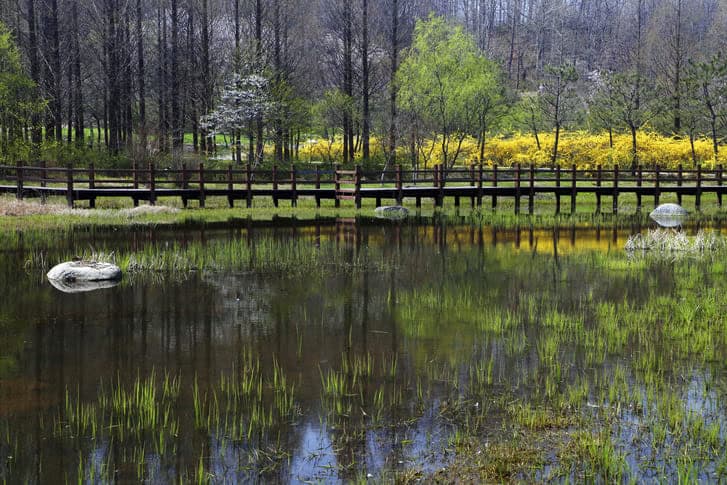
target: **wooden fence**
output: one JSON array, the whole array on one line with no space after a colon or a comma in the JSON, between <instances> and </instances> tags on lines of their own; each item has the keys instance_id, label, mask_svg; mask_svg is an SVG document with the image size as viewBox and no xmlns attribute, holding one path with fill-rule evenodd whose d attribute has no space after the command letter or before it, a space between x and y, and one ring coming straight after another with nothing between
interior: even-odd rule
<instances>
[{"instance_id":1,"label":"wooden fence","mask_svg":"<svg viewBox=\"0 0 727 485\"><path fill-rule=\"evenodd\" d=\"M238 199L251 208L254 198L270 197L277 208L280 200L289 200L294 207L300 198L312 198L320 208L321 200L332 200L337 208L342 201L350 200L360 209L363 199L375 199L378 206L385 200L400 204L406 199L414 199L419 208L423 199L431 199L436 206L443 206L445 199L452 199L458 207L462 198L469 199L473 207L482 205L484 199L489 199L494 210L500 198L514 199L514 211L519 214L523 200L527 203L528 212L532 214L537 194L548 194L555 197L555 213L561 212L561 197L569 198L571 212L575 211L578 194L593 194L596 199L596 210L601 211L603 197L611 198L613 213L618 212L619 196L626 193L635 194L637 208L641 207L643 197L653 197L654 205L659 205L661 194L675 194L679 204L685 196L694 197L695 208L700 209L703 194L714 193L720 207L727 187L723 183L723 169L721 165L712 170L697 169L685 170L680 166L675 170L637 168L622 171L618 168L577 170L575 165L568 167L536 168L532 165L508 167L474 165L447 169L440 165L428 170L405 170L397 164L392 170L369 172L358 166L345 170L338 166L325 169L320 166L302 169L293 166L283 169L275 166L267 170L254 170L248 165L241 168L209 169L202 163L193 168L160 169L152 165L127 169L62 168L18 164L14 166L0 166L0 192L13 193L20 199L27 197L64 197L71 208L76 201L88 200L90 207L95 207L96 199L102 197L131 197L135 206L142 200L154 205L160 197L180 197L185 208L190 200L197 200L202 208L209 197L225 197L231 208Z\"/></svg>"}]
</instances>

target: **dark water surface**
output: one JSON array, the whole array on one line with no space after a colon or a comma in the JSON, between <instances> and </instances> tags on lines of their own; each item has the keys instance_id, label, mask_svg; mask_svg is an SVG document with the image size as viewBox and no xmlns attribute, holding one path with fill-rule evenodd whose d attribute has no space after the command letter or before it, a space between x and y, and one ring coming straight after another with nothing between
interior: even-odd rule
<instances>
[{"instance_id":1,"label":"dark water surface","mask_svg":"<svg viewBox=\"0 0 727 485\"><path fill-rule=\"evenodd\" d=\"M622 249L628 234L641 228L579 228L502 230L458 225L374 224L340 220L316 226L218 229L95 231L16 242L0 253L0 477L9 483L178 481L329 481L372 478L388 480L394 473L432 474L448 466L469 437L484 446L501 442L519 451L525 444L511 442L514 434L537 443L537 460L493 478L546 480L552 478L719 479L724 459L726 325L719 301L701 305L687 301L691 293L709 298L724 289L724 268L713 260L629 261ZM153 247L181 252L193 248L253 245L264 240L271 260L291 257L275 253L279 244L332 262L322 267L296 269L255 260L234 267L180 273L141 271L126 277L119 287L68 295L50 286L40 270L27 262L41 255L50 264L89 249L126 255ZM670 320L679 307L695 313Z\"/></svg>"}]
</instances>

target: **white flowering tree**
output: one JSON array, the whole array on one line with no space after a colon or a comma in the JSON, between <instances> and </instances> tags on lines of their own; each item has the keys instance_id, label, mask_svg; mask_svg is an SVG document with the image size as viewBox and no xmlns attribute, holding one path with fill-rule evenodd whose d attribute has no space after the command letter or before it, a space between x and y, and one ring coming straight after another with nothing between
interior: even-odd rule
<instances>
[{"instance_id":1,"label":"white flowering tree","mask_svg":"<svg viewBox=\"0 0 727 485\"><path fill-rule=\"evenodd\" d=\"M276 104L272 99L270 81L265 77L258 74L243 75L235 74L225 86L221 96L221 101L216 110L201 118L201 125L213 135L220 134L228 135L233 139L239 140L241 133L250 128L254 122L269 118ZM255 166L262 160L262 153L255 154L254 161Z\"/></svg>"}]
</instances>

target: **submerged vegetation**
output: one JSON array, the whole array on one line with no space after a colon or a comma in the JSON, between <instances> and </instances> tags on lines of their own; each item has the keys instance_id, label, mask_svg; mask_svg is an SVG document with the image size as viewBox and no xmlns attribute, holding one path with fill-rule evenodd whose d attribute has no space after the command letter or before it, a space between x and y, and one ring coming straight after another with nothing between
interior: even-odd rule
<instances>
[{"instance_id":1,"label":"submerged vegetation","mask_svg":"<svg viewBox=\"0 0 727 485\"><path fill-rule=\"evenodd\" d=\"M299 228L292 239L287 233L250 235L236 232L170 242L148 238L137 249L114 242L96 243L96 257L114 258L131 271L188 275L163 281L133 278L106 298L133 299L158 288L165 305L82 331L90 339L107 325L132 349L144 348L171 331L189 350L194 367L175 363L188 353L175 346L142 365L117 365L82 384L66 380L58 403L39 410L34 433L23 433L23 414L0 412L0 454L12 457L0 466L0 476L12 481L30 479L35 468L30 450L35 436L63 458L60 469L68 481L147 480L208 482L246 480L353 480L410 481L418 479L481 481L718 481L727 478L727 448L724 365L727 349L724 244L705 247L714 258L633 258L607 235L605 245L575 251L540 249L548 230L523 237L523 248L517 251L510 231L484 241L481 227L443 224L434 226L392 225L361 227L349 235ZM214 320L197 322L182 301L172 298L189 284L198 299L188 307L212 304ZM40 239L23 248L32 274L62 251L41 250Z\"/></svg>"}]
</instances>

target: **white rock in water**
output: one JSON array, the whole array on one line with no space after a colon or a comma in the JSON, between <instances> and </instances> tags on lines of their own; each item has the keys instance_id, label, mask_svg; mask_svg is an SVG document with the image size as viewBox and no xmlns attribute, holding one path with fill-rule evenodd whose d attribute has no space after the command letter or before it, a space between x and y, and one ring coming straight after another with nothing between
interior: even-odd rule
<instances>
[{"instance_id":1,"label":"white rock in water","mask_svg":"<svg viewBox=\"0 0 727 485\"><path fill-rule=\"evenodd\" d=\"M650 213L650 218L654 220L660 227L677 227L681 225L688 214L686 210L677 204L671 203L664 204L661 204Z\"/></svg>"},{"instance_id":2,"label":"white rock in water","mask_svg":"<svg viewBox=\"0 0 727 485\"><path fill-rule=\"evenodd\" d=\"M90 261L73 261L59 264L52 268L47 274L48 280L62 281L67 283L81 281L85 282L106 281L117 281L121 279L122 275L120 268L112 264Z\"/></svg>"},{"instance_id":3,"label":"white rock in water","mask_svg":"<svg viewBox=\"0 0 727 485\"><path fill-rule=\"evenodd\" d=\"M655 208L650 214L651 217L658 216L687 216L688 212L678 204L670 203L665 203L667 204L662 204Z\"/></svg>"},{"instance_id":4,"label":"white rock in water","mask_svg":"<svg viewBox=\"0 0 727 485\"><path fill-rule=\"evenodd\" d=\"M408 216L409 212L407 208L400 206L382 206L375 209L375 213L377 217L395 219L404 218Z\"/></svg>"}]
</instances>

